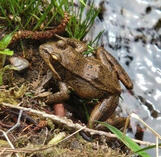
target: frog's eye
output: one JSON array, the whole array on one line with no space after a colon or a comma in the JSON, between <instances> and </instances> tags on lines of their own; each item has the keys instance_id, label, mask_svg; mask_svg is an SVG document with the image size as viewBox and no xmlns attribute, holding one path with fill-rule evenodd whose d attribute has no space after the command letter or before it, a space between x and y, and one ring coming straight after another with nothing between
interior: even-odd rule
<instances>
[{"instance_id":1,"label":"frog's eye","mask_svg":"<svg viewBox=\"0 0 161 157\"><path fill-rule=\"evenodd\" d=\"M53 59L57 61L61 61L61 58L59 54L53 54L51 55Z\"/></svg>"},{"instance_id":2,"label":"frog's eye","mask_svg":"<svg viewBox=\"0 0 161 157\"><path fill-rule=\"evenodd\" d=\"M61 40L59 40L56 45L57 45L57 47L62 49L66 49L67 46L65 41Z\"/></svg>"},{"instance_id":3,"label":"frog's eye","mask_svg":"<svg viewBox=\"0 0 161 157\"><path fill-rule=\"evenodd\" d=\"M56 55L52 55L52 57L54 60L58 60L58 57Z\"/></svg>"}]
</instances>

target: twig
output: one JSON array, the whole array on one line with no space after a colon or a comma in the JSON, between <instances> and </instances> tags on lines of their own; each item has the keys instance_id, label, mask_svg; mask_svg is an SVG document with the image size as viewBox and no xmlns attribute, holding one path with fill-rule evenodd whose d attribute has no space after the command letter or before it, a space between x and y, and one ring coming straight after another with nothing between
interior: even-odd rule
<instances>
[{"instance_id":1,"label":"twig","mask_svg":"<svg viewBox=\"0 0 161 157\"><path fill-rule=\"evenodd\" d=\"M85 127L84 126L77 123L73 123L73 121L69 119L68 119L65 117L59 117L55 115L48 114L44 112L36 110L29 108L27 108L19 106L12 105L8 103L1 103L5 106L18 109L40 115L43 117L52 119L55 123L60 124L61 124L68 129L70 128L71 129L78 130L82 128L83 127ZM89 132L92 135L97 135L95 134L102 136L110 137L115 138L117 138L116 135L115 135L111 133L106 132L92 129L88 128L84 128L83 131L85 132ZM131 139L134 141L140 144L150 146L156 144L154 143L149 142L145 141L142 141L134 139Z\"/></svg>"},{"instance_id":2,"label":"twig","mask_svg":"<svg viewBox=\"0 0 161 157\"><path fill-rule=\"evenodd\" d=\"M82 130L83 130L87 127L85 126L81 128L68 136L57 143L60 143L68 139Z\"/></svg>"},{"instance_id":3,"label":"twig","mask_svg":"<svg viewBox=\"0 0 161 157\"><path fill-rule=\"evenodd\" d=\"M42 151L43 150L48 149L56 145L56 144L51 145L43 146L34 148L30 148L22 149L24 148L19 149L15 149L17 150L9 148L5 148L1 149L0 147L0 151L2 152L6 151L4 152L21 152L30 153L38 151ZM77 133L86 128L86 126L85 126L81 128L70 135L58 142L57 144L63 142L64 141L68 139Z\"/></svg>"},{"instance_id":4,"label":"twig","mask_svg":"<svg viewBox=\"0 0 161 157\"><path fill-rule=\"evenodd\" d=\"M130 116L138 120L143 124L156 136L160 139L161 139L161 135L160 135L153 129L147 124L137 115L134 113L133 112Z\"/></svg>"},{"instance_id":5,"label":"twig","mask_svg":"<svg viewBox=\"0 0 161 157\"><path fill-rule=\"evenodd\" d=\"M7 141L13 150L14 149L15 149L13 144L11 142L7 135L7 133L0 129L0 130L3 134ZM21 157L17 154L16 152L16 157ZM6 151L1 151L4 152Z\"/></svg>"},{"instance_id":6,"label":"twig","mask_svg":"<svg viewBox=\"0 0 161 157\"><path fill-rule=\"evenodd\" d=\"M45 137L43 141L43 145L44 145L47 139L48 131L48 130L46 126Z\"/></svg>"},{"instance_id":7,"label":"twig","mask_svg":"<svg viewBox=\"0 0 161 157\"><path fill-rule=\"evenodd\" d=\"M159 149L158 144L159 146L158 141L158 137L156 137L156 157L159 157Z\"/></svg>"},{"instance_id":8,"label":"twig","mask_svg":"<svg viewBox=\"0 0 161 157\"><path fill-rule=\"evenodd\" d=\"M17 122L13 127L9 129L6 133L7 134L11 131L20 126L20 121L23 111L24 110L20 110Z\"/></svg>"},{"instance_id":9,"label":"twig","mask_svg":"<svg viewBox=\"0 0 161 157\"><path fill-rule=\"evenodd\" d=\"M13 43L18 40L21 39L28 39L28 38L36 40L39 39L48 39L54 36L56 32L58 34L64 32L65 29L67 24L68 23L70 18L69 14L65 12L64 15L64 17L60 24L55 28L50 30L42 31L34 31L24 30L16 32L13 36L12 39L11 43Z\"/></svg>"},{"instance_id":10,"label":"twig","mask_svg":"<svg viewBox=\"0 0 161 157\"><path fill-rule=\"evenodd\" d=\"M4 155L4 153L7 149L8 148L4 148L0 153L0 157L3 153Z\"/></svg>"}]
</instances>

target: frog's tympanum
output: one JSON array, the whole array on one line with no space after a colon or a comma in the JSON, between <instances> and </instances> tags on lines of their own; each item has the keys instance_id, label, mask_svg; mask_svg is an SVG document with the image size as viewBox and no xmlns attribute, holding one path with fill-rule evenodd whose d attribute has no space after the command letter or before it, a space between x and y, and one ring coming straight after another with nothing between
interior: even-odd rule
<instances>
[{"instance_id":1,"label":"frog's tympanum","mask_svg":"<svg viewBox=\"0 0 161 157\"><path fill-rule=\"evenodd\" d=\"M87 50L87 46L85 43L78 40L74 39L59 37L61 39L58 41L51 42L41 45L39 49L40 54L44 60L50 68L53 73L54 78L58 81L59 85L60 91L48 97L50 102L61 102L69 98L69 91L68 93L69 86L79 97L87 99L93 99L95 98L101 100L94 108L91 113L88 124L89 127L94 127L94 120L104 121L110 117L115 110L118 104L119 98L121 91L119 80L122 82L127 89L132 89L133 85L128 75L114 57L110 54L102 47L98 48L95 53L95 58L90 57L86 57L82 54Z\"/></svg>"}]
</instances>

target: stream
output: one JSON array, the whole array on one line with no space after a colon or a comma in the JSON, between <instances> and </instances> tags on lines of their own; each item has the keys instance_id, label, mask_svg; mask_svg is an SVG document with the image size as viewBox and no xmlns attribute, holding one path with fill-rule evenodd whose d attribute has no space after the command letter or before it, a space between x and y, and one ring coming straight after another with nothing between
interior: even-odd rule
<instances>
[{"instance_id":1,"label":"stream","mask_svg":"<svg viewBox=\"0 0 161 157\"><path fill-rule=\"evenodd\" d=\"M161 135L161 67L161 0L136 0L130 1L126 0L122 1L118 0L106 0L102 1L96 0L94 6L102 8L102 12L96 20L94 25L91 30L86 37L87 40L93 40L100 31L104 30L102 37L100 41L100 45L103 45L119 62L125 69L131 78L133 82L134 86L133 90L134 94L131 94L122 86L124 92L122 92L118 109L122 111L120 116L126 116L132 113L136 113L140 118ZM146 129L138 120L131 118L131 123L132 129L127 133L130 137L135 138L136 131L138 126L143 129L143 140L146 141L155 142L155 137L150 130ZM155 149L150 149L152 150L146 151L153 156L155 156ZM160 153L161 156L161 150Z\"/></svg>"}]
</instances>

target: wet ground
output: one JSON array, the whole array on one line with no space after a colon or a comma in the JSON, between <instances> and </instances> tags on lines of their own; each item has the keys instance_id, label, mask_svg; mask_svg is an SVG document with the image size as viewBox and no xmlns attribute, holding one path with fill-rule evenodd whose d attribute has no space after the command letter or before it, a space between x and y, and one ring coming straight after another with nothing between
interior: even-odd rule
<instances>
[{"instance_id":1,"label":"wet ground","mask_svg":"<svg viewBox=\"0 0 161 157\"><path fill-rule=\"evenodd\" d=\"M101 30L104 30L100 45L104 45L105 48L114 56L118 59L121 65L125 68L127 72L130 76L133 81L134 85L134 90L133 88L134 95L129 94L125 89L121 96L123 100L120 99L120 107L122 111L122 115L126 115L133 112L140 116L146 123L159 133L161 133L161 68L161 0L152 1L148 0L138 0L130 1L126 0L122 1L118 0L111 0L109 1L95 1L96 7L101 6L102 12L97 19L95 24L93 28L86 38L90 40L96 36ZM136 126L140 126L143 130L143 140L148 141L155 142L155 136L141 124L137 120L131 119L132 130L128 134L133 137L136 131ZM150 154L154 154L152 150L150 150Z\"/></svg>"}]
</instances>

